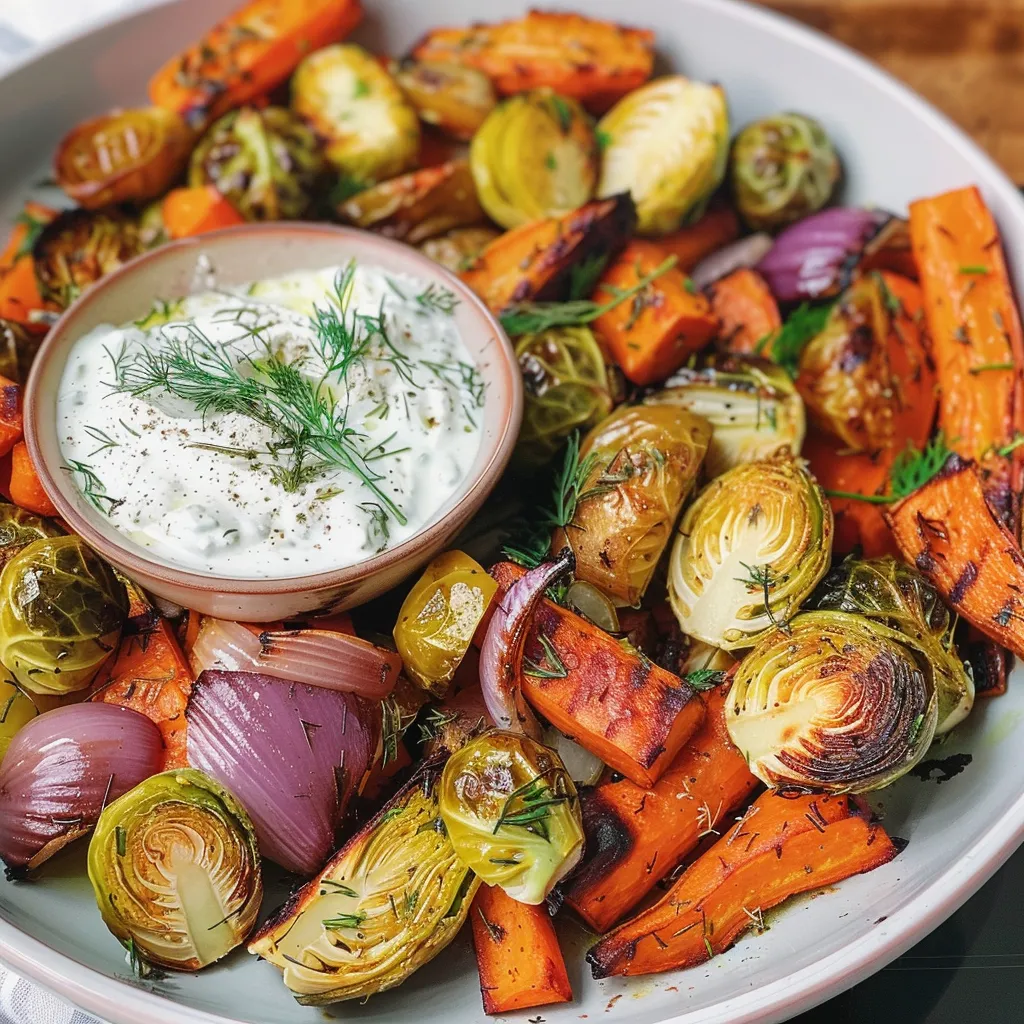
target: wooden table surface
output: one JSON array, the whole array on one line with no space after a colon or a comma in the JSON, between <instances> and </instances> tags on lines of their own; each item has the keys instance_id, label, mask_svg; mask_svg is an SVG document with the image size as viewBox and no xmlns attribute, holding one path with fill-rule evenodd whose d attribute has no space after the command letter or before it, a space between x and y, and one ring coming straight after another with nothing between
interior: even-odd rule
<instances>
[{"instance_id":1,"label":"wooden table surface","mask_svg":"<svg viewBox=\"0 0 1024 1024\"><path fill-rule=\"evenodd\" d=\"M970 133L1017 182L1024 187L1024 0L759 0L765 5L824 31L876 61L920 93Z\"/></svg>"}]
</instances>

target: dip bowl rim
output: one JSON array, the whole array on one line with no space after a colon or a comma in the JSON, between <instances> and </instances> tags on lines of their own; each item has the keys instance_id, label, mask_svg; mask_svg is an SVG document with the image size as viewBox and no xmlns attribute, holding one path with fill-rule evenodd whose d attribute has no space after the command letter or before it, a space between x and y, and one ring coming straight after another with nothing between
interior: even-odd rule
<instances>
[{"instance_id":1,"label":"dip bowl rim","mask_svg":"<svg viewBox=\"0 0 1024 1024\"><path fill-rule=\"evenodd\" d=\"M423 561L422 552L445 544L476 512L500 480L512 456L523 414L524 388L514 350L497 317L459 277L409 245L360 229L327 223L281 221L238 225L166 243L128 261L77 297L49 331L38 352L24 392L24 432L29 453L44 490L65 523L91 547L130 576L143 576L147 588L162 596L153 581L174 588L213 594L263 598L342 589L383 573L400 572L404 561L412 572ZM251 239L254 258L262 246L287 237L293 243L306 234L335 239L360 263L374 264L373 252L388 254L411 264L409 272L453 291L459 300L460 317L468 309L482 337L494 336L479 347L489 355L483 363L462 328L459 333L475 359L486 384L482 423L494 417L496 430L482 429L479 451L470 472L424 526L392 548L340 568L285 576L247 577L225 575L172 565L161 558L149 557L112 524L101 526L102 515L82 512L83 495L64 464L54 465L52 451L60 452L56 418L48 414L56 408L56 395L42 395L44 378L54 379L53 363L59 365L58 381L74 344L89 330L78 327L116 291L138 280L141 271L163 263L176 264L182 253L193 252L196 268L205 256L215 267L218 248L233 245L240 236ZM139 298L140 317L161 296L149 293ZM303 265L301 246L295 246L295 271L312 268Z\"/></svg>"}]
</instances>

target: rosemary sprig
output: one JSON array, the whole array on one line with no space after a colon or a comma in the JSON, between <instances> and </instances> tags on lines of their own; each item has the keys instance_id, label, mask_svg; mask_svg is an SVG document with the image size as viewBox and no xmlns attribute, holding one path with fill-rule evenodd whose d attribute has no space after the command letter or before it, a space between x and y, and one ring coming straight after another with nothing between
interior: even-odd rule
<instances>
[{"instance_id":1,"label":"rosemary sprig","mask_svg":"<svg viewBox=\"0 0 1024 1024\"><path fill-rule=\"evenodd\" d=\"M553 807L569 802L571 798L568 793L557 794L544 779L544 775L540 774L512 792L503 805L501 813L493 829L495 835L504 827L520 827L531 833L539 836L546 841L550 841L550 831L549 822Z\"/></svg>"},{"instance_id":2,"label":"rosemary sprig","mask_svg":"<svg viewBox=\"0 0 1024 1024\"><path fill-rule=\"evenodd\" d=\"M398 758L398 745L407 730L416 718L416 713L404 714L395 697L392 695L384 699L381 706L381 765L385 766Z\"/></svg>"},{"instance_id":3,"label":"rosemary sprig","mask_svg":"<svg viewBox=\"0 0 1024 1024\"><path fill-rule=\"evenodd\" d=\"M322 920L322 926L326 929L330 930L347 929L356 929L366 921L366 913L355 913L353 914L343 914L327 919Z\"/></svg>"},{"instance_id":4,"label":"rosemary sprig","mask_svg":"<svg viewBox=\"0 0 1024 1024\"><path fill-rule=\"evenodd\" d=\"M547 667L528 658L523 658L523 674L541 679L558 679L568 677L568 672L564 663L548 637L542 633L538 635L538 640L544 652L545 659L550 667Z\"/></svg>"},{"instance_id":5,"label":"rosemary sprig","mask_svg":"<svg viewBox=\"0 0 1024 1024\"><path fill-rule=\"evenodd\" d=\"M686 683L698 691L705 691L713 689L724 681L725 671L704 668L691 671L684 678Z\"/></svg>"},{"instance_id":6,"label":"rosemary sprig","mask_svg":"<svg viewBox=\"0 0 1024 1024\"><path fill-rule=\"evenodd\" d=\"M501 317L502 326L510 337L541 332L557 326L581 326L591 323L599 317L646 290L650 284L675 266L678 257L670 256L651 272L638 280L636 284L627 289L612 289L606 285L602 288L612 293L612 299L599 303L589 299L578 299L565 302L527 302L512 306Z\"/></svg>"}]
</instances>

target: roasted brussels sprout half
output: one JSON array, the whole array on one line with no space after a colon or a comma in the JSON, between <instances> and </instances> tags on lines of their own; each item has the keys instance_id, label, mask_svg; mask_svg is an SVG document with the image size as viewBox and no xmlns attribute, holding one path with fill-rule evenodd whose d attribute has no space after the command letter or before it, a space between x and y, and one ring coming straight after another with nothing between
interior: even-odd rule
<instances>
[{"instance_id":1,"label":"roasted brussels sprout half","mask_svg":"<svg viewBox=\"0 0 1024 1024\"><path fill-rule=\"evenodd\" d=\"M725 715L730 737L746 758L751 771L770 787L795 786L829 792L863 792L884 787L911 769L923 756L932 742L939 713L929 660L899 632L861 616L831 610L798 614L784 630L772 630L739 664L726 700Z\"/></svg>"},{"instance_id":2,"label":"roasted brussels sprout half","mask_svg":"<svg viewBox=\"0 0 1024 1024\"><path fill-rule=\"evenodd\" d=\"M248 221L266 221L301 218L308 210L323 179L326 165L313 131L288 109L270 106L260 111L250 106L225 114L209 128L192 154L189 171L189 186L214 185Z\"/></svg>"},{"instance_id":3,"label":"roasted brussels sprout half","mask_svg":"<svg viewBox=\"0 0 1024 1024\"><path fill-rule=\"evenodd\" d=\"M667 381L664 388L645 399L648 404L673 404L689 410L711 422L713 432L705 461L707 475L713 478L740 464L769 457L785 446L798 455L804 439L806 426L803 403L789 375L777 365L756 356L711 356L700 368L683 368Z\"/></svg>"},{"instance_id":4,"label":"roasted brussels sprout half","mask_svg":"<svg viewBox=\"0 0 1024 1024\"><path fill-rule=\"evenodd\" d=\"M827 499L802 462L785 451L770 459L739 465L710 483L687 510L679 526L669 565L669 598L682 632L728 651L751 646L764 635L787 622L813 590L830 565L834 519Z\"/></svg>"},{"instance_id":5,"label":"roasted brussels sprout half","mask_svg":"<svg viewBox=\"0 0 1024 1024\"><path fill-rule=\"evenodd\" d=\"M40 233L33 247L34 265L42 297L63 309L97 281L143 251L137 220L117 208L94 211L75 209L65 211L52 220Z\"/></svg>"},{"instance_id":6,"label":"roasted brussels sprout half","mask_svg":"<svg viewBox=\"0 0 1024 1024\"><path fill-rule=\"evenodd\" d=\"M394 632L394 638L407 674L418 685L436 697L444 697L457 668L465 655L497 589L497 584L477 562L458 550L444 553L432 561L412 588L402 605Z\"/></svg>"},{"instance_id":7,"label":"roasted brussels sprout half","mask_svg":"<svg viewBox=\"0 0 1024 1024\"><path fill-rule=\"evenodd\" d=\"M38 715L38 709L30 698L10 676L0 677L0 761L2 761L10 743L19 730Z\"/></svg>"},{"instance_id":8,"label":"roasted brussels sprout half","mask_svg":"<svg viewBox=\"0 0 1024 1024\"><path fill-rule=\"evenodd\" d=\"M436 127L448 135L464 141L470 140L496 105L497 98L490 80L482 71L466 66L450 62L418 61L410 59L402 62L395 72L395 79L423 122Z\"/></svg>"},{"instance_id":9,"label":"roasted brussels sprout half","mask_svg":"<svg viewBox=\"0 0 1024 1024\"><path fill-rule=\"evenodd\" d=\"M953 635L955 620L932 584L914 568L890 556L871 560L845 559L825 576L809 603L815 609L856 613L903 634L907 642L918 647L931 666L938 703L937 735L947 732L966 718L974 703L975 687L971 671L958 654Z\"/></svg>"},{"instance_id":10,"label":"roasted brussels sprout half","mask_svg":"<svg viewBox=\"0 0 1024 1024\"><path fill-rule=\"evenodd\" d=\"M558 881L569 873L582 856L584 837L580 808L575 787L558 755L551 749L520 734L494 730L474 740L452 755L445 767L440 790L440 810L447 832L460 859L487 884L500 886L511 898L526 904L540 904Z\"/></svg>"},{"instance_id":11,"label":"roasted brussels sprout half","mask_svg":"<svg viewBox=\"0 0 1024 1024\"><path fill-rule=\"evenodd\" d=\"M334 855L321 874L299 891L260 929L247 948L283 970L285 984L302 1004L315 1005L366 997L399 985L448 945L463 925L480 880L457 856L440 814L438 798L441 770L438 761L427 762L394 798Z\"/></svg>"},{"instance_id":12,"label":"roasted brussels sprout half","mask_svg":"<svg viewBox=\"0 0 1024 1024\"><path fill-rule=\"evenodd\" d=\"M33 693L61 695L85 688L117 645L128 610L126 588L108 565L75 535L35 540L8 561L0 575L0 663L11 672L19 684Z\"/></svg>"},{"instance_id":13,"label":"roasted brussels sprout half","mask_svg":"<svg viewBox=\"0 0 1024 1024\"><path fill-rule=\"evenodd\" d=\"M18 384L25 384L33 362L45 333L15 321L0 319L0 375Z\"/></svg>"},{"instance_id":14,"label":"roasted brussels sprout half","mask_svg":"<svg viewBox=\"0 0 1024 1024\"><path fill-rule=\"evenodd\" d=\"M560 215L584 205L593 195L598 173L599 151L591 119L577 102L546 90L536 90L507 99L492 111L473 139L470 150L470 164L481 204L493 220L508 229L545 217Z\"/></svg>"},{"instance_id":15,"label":"roasted brussels sprout half","mask_svg":"<svg viewBox=\"0 0 1024 1024\"><path fill-rule=\"evenodd\" d=\"M337 44L320 49L302 60L292 80L292 109L310 124L326 144L326 158L330 165L348 179L371 184L400 174L415 164L420 144L420 127L416 112L399 87L374 56L356 44Z\"/></svg>"},{"instance_id":16,"label":"roasted brussels sprout half","mask_svg":"<svg viewBox=\"0 0 1024 1024\"><path fill-rule=\"evenodd\" d=\"M465 160L457 160L409 173L363 190L341 203L337 210L341 219L356 226L374 231L415 245L429 238L457 228L480 223L486 218L478 200L468 164Z\"/></svg>"},{"instance_id":17,"label":"roasted brussels sprout half","mask_svg":"<svg viewBox=\"0 0 1024 1024\"><path fill-rule=\"evenodd\" d=\"M710 423L688 411L671 405L622 407L592 430L581 446L582 481L574 515L564 531L556 531L552 549L557 550L567 542L576 556L576 576L593 584L621 604L636 605L645 593L683 504L697 479L712 433Z\"/></svg>"},{"instance_id":18,"label":"roasted brussels sprout half","mask_svg":"<svg viewBox=\"0 0 1024 1024\"><path fill-rule=\"evenodd\" d=\"M454 273L460 273L473 265L485 248L499 236L499 232L491 227L479 226L452 230L441 236L422 243L419 248L426 255Z\"/></svg>"},{"instance_id":19,"label":"roasted brussels sprout half","mask_svg":"<svg viewBox=\"0 0 1024 1024\"><path fill-rule=\"evenodd\" d=\"M621 99L600 122L597 129L604 142L598 196L605 197L629 191L637 207L639 231L644 234L666 234L699 217L725 175L729 148L729 118L725 95L720 86L694 82L682 76L667 76L648 83Z\"/></svg>"},{"instance_id":20,"label":"roasted brussels sprout half","mask_svg":"<svg viewBox=\"0 0 1024 1024\"><path fill-rule=\"evenodd\" d=\"M253 826L244 808L228 791L204 773L190 768L155 775L105 807L88 848L88 870L102 918L111 932L149 962L175 970L196 971L220 959L245 940L256 921L263 893L260 856Z\"/></svg>"},{"instance_id":21,"label":"roasted brussels sprout half","mask_svg":"<svg viewBox=\"0 0 1024 1024\"><path fill-rule=\"evenodd\" d=\"M818 211L828 203L841 174L841 165L830 138L821 124L813 118L797 113L781 113L749 124L739 132L733 144L731 158L731 181L738 211L752 230L780 228Z\"/></svg>"},{"instance_id":22,"label":"roasted brussels sprout half","mask_svg":"<svg viewBox=\"0 0 1024 1024\"><path fill-rule=\"evenodd\" d=\"M524 380L526 404L516 452L517 461L524 466L535 467L551 461L573 430L588 429L603 419L612 411L622 387L613 368L608 366L601 348L588 326L552 328L539 334L524 335L516 341L515 351Z\"/></svg>"},{"instance_id":23,"label":"roasted brussels sprout half","mask_svg":"<svg viewBox=\"0 0 1024 1024\"><path fill-rule=\"evenodd\" d=\"M62 536L63 532L55 523L11 504L0 502L0 570L20 551L37 540Z\"/></svg>"}]
</instances>

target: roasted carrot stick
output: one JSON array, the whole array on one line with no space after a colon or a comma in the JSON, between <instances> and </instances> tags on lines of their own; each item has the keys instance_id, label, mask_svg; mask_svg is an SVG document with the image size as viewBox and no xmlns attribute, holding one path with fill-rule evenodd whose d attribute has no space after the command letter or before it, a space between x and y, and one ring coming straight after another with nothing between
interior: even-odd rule
<instances>
[{"instance_id":1,"label":"roasted carrot stick","mask_svg":"<svg viewBox=\"0 0 1024 1024\"><path fill-rule=\"evenodd\" d=\"M743 354L760 352L765 347L770 353L770 338L783 325L778 306L763 277L754 270L744 268L733 272L713 284L708 290L713 313L718 321L718 346L724 351Z\"/></svg>"},{"instance_id":2,"label":"roasted carrot stick","mask_svg":"<svg viewBox=\"0 0 1024 1024\"><path fill-rule=\"evenodd\" d=\"M660 275L628 302L622 302L593 321L593 329L630 381L644 387L663 379L680 367L689 355L699 350L716 332L718 325L707 300L677 268L673 267ZM666 257L658 246L649 242L633 241L603 275L595 292L595 301L603 301L617 289L627 290L635 287L664 263Z\"/></svg>"},{"instance_id":3,"label":"roasted carrot stick","mask_svg":"<svg viewBox=\"0 0 1024 1024\"><path fill-rule=\"evenodd\" d=\"M585 860L572 876L566 891L566 901L595 931L604 932L634 907L707 835L721 834L732 810L743 804L759 783L729 738L723 713L728 684L717 687L703 696L706 712L704 723L653 787L645 789L627 780L603 780L594 789L580 793L586 834Z\"/></svg>"},{"instance_id":4,"label":"roasted carrot stick","mask_svg":"<svg viewBox=\"0 0 1024 1024\"><path fill-rule=\"evenodd\" d=\"M763 912L797 894L837 883L854 874L868 871L892 859L898 851L881 827L857 810L848 796L790 795L770 790L753 803L742 819L686 870L661 901L609 933L587 955L595 977L638 975L695 966L730 947L740 935L753 927L763 927Z\"/></svg>"},{"instance_id":5,"label":"roasted carrot stick","mask_svg":"<svg viewBox=\"0 0 1024 1024\"><path fill-rule=\"evenodd\" d=\"M20 386L4 377L0 376L0 457L11 451L17 442L21 441L23 434L22 393Z\"/></svg>"},{"instance_id":6,"label":"roasted carrot stick","mask_svg":"<svg viewBox=\"0 0 1024 1024\"><path fill-rule=\"evenodd\" d=\"M657 239L657 246L667 254L677 256L677 268L684 273L690 271L706 256L733 241L739 236L740 227L738 218L733 208L727 203L715 201L711 203L706 213L695 223Z\"/></svg>"},{"instance_id":7,"label":"roasted carrot stick","mask_svg":"<svg viewBox=\"0 0 1024 1024\"><path fill-rule=\"evenodd\" d=\"M563 217L546 219L523 225L500 236L486 247L472 266L461 274L462 280L475 291L494 312L502 312L512 305L532 300L552 300L564 298L568 289L572 268L586 259L603 255L614 256L622 248L635 225L635 208L629 196L619 196L608 199L594 201Z\"/></svg>"},{"instance_id":8,"label":"roasted carrot stick","mask_svg":"<svg viewBox=\"0 0 1024 1024\"><path fill-rule=\"evenodd\" d=\"M46 494L30 456L26 444L22 441L15 443L10 453L11 462L10 495L12 502L20 507L39 515L52 516L57 515L57 510Z\"/></svg>"},{"instance_id":9,"label":"roasted carrot stick","mask_svg":"<svg viewBox=\"0 0 1024 1024\"><path fill-rule=\"evenodd\" d=\"M594 112L603 112L617 100L646 82L653 70L653 34L574 14L531 11L522 19L495 24L433 30L412 49L418 60L459 63L477 68L490 77L500 94L509 95L547 86L562 95L578 99Z\"/></svg>"},{"instance_id":10,"label":"roasted carrot stick","mask_svg":"<svg viewBox=\"0 0 1024 1024\"><path fill-rule=\"evenodd\" d=\"M21 257L30 254L33 242L44 226L54 219L56 211L48 206L29 200L25 205L15 222L3 250L0 254L0 274L10 270Z\"/></svg>"},{"instance_id":11,"label":"roasted carrot stick","mask_svg":"<svg viewBox=\"0 0 1024 1024\"><path fill-rule=\"evenodd\" d=\"M202 39L166 63L150 81L149 96L153 103L181 114L197 130L222 114L272 90L285 81L306 54L343 38L356 27L363 15L361 0L251 0L210 30Z\"/></svg>"},{"instance_id":12,"label":"roasted carrot stick","mask_svg":"<svg viewBox=\"0 0 1024 1024\"><path fill-rule=\"evenodd\" d=\"M173 239L189 237L215 230L245 223L245 219L215 185L174 189L166 195L162 204L163 219L168 235Z\"/></svg>"},{"instance_id":13,"label":"roasted carrot stick","mask_svg":"<svg viewBox=\"0 0 1024 1024\"><path fill-rule=\"evenodd\" d=\"M40 293L33 257L29 254L18 259L10 269L0 275L0 318L31 326L33 313L44 309L46 305Z\"/></svg>"},{"instance_id":14,"label":"roasted carrot stick","mask_svg":"<svg viewBox=\"0 0 1024 1024\"><path fill-rule=\"evenodd\" d=\"M904 558L931 580L953 610L982 632L1024 658L1024 556L1018 542L987 503L975 464L952 455L939 475L884 513Z\"/></svg>"},{"instance_id":15,"label":"roasted carrot stick","mask_svg":"<svg viewBox=\"0 0 1024 1024\"><path fill-rule=\"evenodd\" d=\"M568 735L639 786L650 787L657 781L701 724L705 709L692 688L670 673L620 645L614 638L574 613L550 601L541 600L524 646L524 666L520 682L527 700L556 728ZM513 563L500 562L490 570L503 591L522 575L523 570Z\"/></svg>"},{"instance_id":16,"label":"roasted carrot stick","mask_svg":"<svg viewBox=\"0 0 1024 1024\"><path fill-rule=\"evenodd\" d=\"M966 458L980 458L992 448L1008 443L1024 424L1024 336L1008 275L999 231L977 188L972 186L915 202L910 205L910 232L925 299L925 315L933 341L941 396L938 422L951 448Z\"/></svg>"},{"instance_id":17,"label":"roasted carrot stick","mask_svg":"<svg viewBox=\"0 0 1024 1024\"><path fill-rule=\"evenodd\" d=\"M484 1008L487 1014L503 1014L511 1011L572 1001L572 993L565 964L551 918L545 906L535 906L516 902L500 888L482 885L474 899L470 915Z\"/></svg>"}]
</instances>

